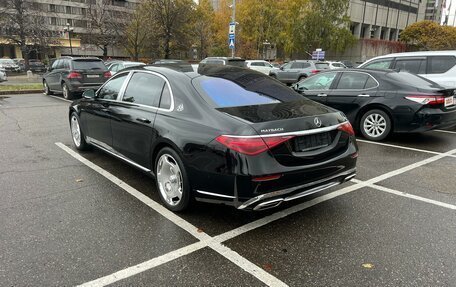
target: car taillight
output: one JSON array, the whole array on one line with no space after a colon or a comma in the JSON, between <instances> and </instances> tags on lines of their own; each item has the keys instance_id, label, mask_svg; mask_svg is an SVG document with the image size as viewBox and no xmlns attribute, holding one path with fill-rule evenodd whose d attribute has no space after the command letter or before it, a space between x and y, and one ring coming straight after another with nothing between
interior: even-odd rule
<instances>
[{"instance_id":1,"label":"car taillight","mask_svg":"<svg viewBox=\"0 0 456 287\"><path fill-rule=\"evenodd\" d=\"M104 77L105 78L110 78L112 75L110 71L106 71L106 73L105 71L103 75Z\"/></svg>"},{"instance_id":2,"label":"car taillight","mask_svg":"<svg viewBox=\"0 0 456 287\"><path fill-rule=\"evenodd\" d=\"M70 79L82 79L82 75L81 74L77 72L72 71L68 74L67 78Z\"/></svg>"},{"instance_id":3,"label":"car taillight","mask_svg":"<svg viewBox=\"0 0 456 287\"><path fill-rule=\"evenodd\" d=\"M282 175L283 174L273 174L275 175L271 175L261 176L253 177L252 180L254 182L262 182L275 180L279 179Z\"/></svg>"},{"instance_id":4,"label":"car taillight","mask_svg":"<svg viewBox=\"0 0 456 287\"><path fill-rule=\"evenodd\" d=\"M407 99L415 102L420 104L427 105L435 105L444 104L445 100L445 98L443 95L437 94L431 94L429 95L411 95L404 97Z\"/></svg>"},{"instance_id":5,"label":"car taillight","mask_svg":"<svg viewBox=\"0 0 456 287\"><path fill-rule=\"evenodd\" d=\"M355 133L352 126L349 122L346 122L342 124L338 127L338 130L348 133L350 135L355 135Z\"/></svg>"},{"instance_id":6,"label":"car taillight","mask_svg":"<svg viewBox=\"0 0 456 287\"><path fill-rule=\"evenodd\" d=\"M311 72L312 74L316 74L320 72L320 70L312 70Z\"/></svg>"},{"instance_id":7,"label":"car taillight","mask_svg":"<svg viewBox=\"0 0 456 287\"><path fill-rule=\"evenodd\" d=\"M250 137L234 136L222 135L216 138L217 141L230 149L246 155L257 155L274 147L279 145L284 142L294 137L292 136L282 136L266 137L262 138L258 137Z\"/></svg>"}]
</instances>

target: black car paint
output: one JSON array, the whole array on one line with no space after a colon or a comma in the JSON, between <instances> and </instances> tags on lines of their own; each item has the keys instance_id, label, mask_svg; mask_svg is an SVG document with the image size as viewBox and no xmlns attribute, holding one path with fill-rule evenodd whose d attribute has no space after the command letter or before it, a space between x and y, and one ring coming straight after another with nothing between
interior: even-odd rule
<instances>
[{"instance_id":1,"label":"black car paint","mask_svg":"<svg viewBox=\"0 0 456 287\"><path fill-rule=\"evenodd\" d=\"M191 81L200 76L196 73L183 73L172 68L146 66L132 68L123 71L116 76L132 71L155 72L167 78L174 96L174 109L171 111L117 101L111 101L94 98L77 100L70 106L70 115L74 110L81 118L81 128L86 136L99 140L103 143L105 149L129 162L133 162L143 170L153 175L155 157L162 147L168 146L177 151L184 163L193 191L200 190L235 198L228 199L195 193L198 200L225 203L238 207L247 200L260 194L317 181L324 181L328 178L346 172L345 176L340 176L336 179L342 183L348 175L354 175L356 162L357 147L355 138L341 131L336 131L343 146L337 153L330 156L303 156L298 163L289 164L289 158L293 156L289 142L255 156L250 156L230 150L215 140L218 135L248 135L271 134L274 129L279 127L285 132L315 129L314 119L317 114L322 119L322 127L335 126L345 122L346 118L339 112L304 98L293 104L289 103L216 109L210 106L197 91ZM275 81L264 75L248 69L233 67L229 68L221 66L216 68L219 76L232 79L253 74ZM252 177L278 173L285 175L279 180L268 182L253 182Z\"/></svg>"},{"instance_id":2,"label":"black car paint","mask_svg":"<svg viewBox=\"0 0 456 287\"><path fill-rule=\"evenodd\" d=\"M395 71L389 70L384 70L362 69L359 68L355 69L345 69L342 71L337 71L338 74L330 86L329 90L302 90L298 92L310 99L344 112L347 117L350 121L355 129L359 129L359 122L362 115L369 110L374 109L380 109L386 112L391 118L393 122L393 131L398 133L419 132L427 131L433 129L450 127L456 125L456 104L452 108L448 108L441 109L427 106L405 99L405 96L413 94L438 94L453 93L453 90L442 87L435 83L427 89L418 88L406 82L398 82L390 79L385 76L388 73L395 73ZM353 90L337 90L336 87L341 77L344 72L366 73L373 77L379 84L376 88ZM330 73L335 71L329 71L324 73ZM324 94L327 96L320 96Z\"/></svg>"}]
</instances>

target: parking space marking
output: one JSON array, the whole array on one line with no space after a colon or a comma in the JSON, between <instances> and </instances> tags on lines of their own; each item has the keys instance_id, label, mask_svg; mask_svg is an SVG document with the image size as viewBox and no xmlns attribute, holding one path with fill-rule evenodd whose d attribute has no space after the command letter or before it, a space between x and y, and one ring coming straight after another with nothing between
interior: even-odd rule
<instances>
[{"instance_id":1,"label":"parking space marking","mask_svg":"<svg viewBox=\"0 0 456 287\"><path fill-rule=\"evenodd\" d=\"M171 261L196 251L206 247L206 243L202 241L197 242L181 248L139 264L132 266L109 275L80 285L78 286L83 287L105 286L138 274Z\"/></svg>"},{"instance_id":2,"label":"parking space marking","mask_svg":"<svg viewBox=\"0 0 456 287\"><path fill-rule=\"evenodd\" d=\"M374 184L368 184L367 186L371 188L373 188L382 191L396 195L408 198L432 204L449 209L456 210L456 205L454 205L446 203L415 195L400 191L385 187ZM350 180L354 183L360 184L364 182L359 180L355 179Z\"/></svg>"},{"instance_id":3,"label":"parking space marking","mask_svg":"<svg viewBox=\"0 0 456 287\"><path fill-rule=\"evenodd\" d=\"M46 95L48 96L59 100L68 102L72 103L74 101L65 99L64 98L52 95ZM44 93L43 94L46 96Z\"/></svg>"},{"instance_id":4,"label":"parking space marking","mask_svg":"<svg viewBox=\"0 0 456 287\"><path fill-rule=\"evenodd\" d=\"M377 145L389 147L402 149L419 152L432 154L439 155L446 154L444 153L427 150L413 148L405 146L396 145L379 142L370 141L366 140L357 139L357 142L367 143ZM449 157L455 157L456 159L456 155L454 155L448 154L450 155L445 155Z\"/></svg>"},{"instance_id":5,"label":"parking space marking","mask_svg":"<svg viewBox=\"0 0 456 287\"><path fill-rule=\"evenodd\" d=\"M107 171L86 159L62 143L54 143L59 147L73 157L100 174L163 216L192 235L200 241L203 247L208 246L232 262L264 283L270 286L288 286L277 278L258 267L240 255L233 251L229 253L229 248L216 242L208 244L212 238L204 232L200 232L198 228L143 194L134 188ZM146 270L143 265L126 268L129 270L122 274L122 270L110 275L106 276L98 283L94 283L96 280L86 283L89 286L104 286L103 279L113 283L139 273L132 272L138 267L141 273ZM197 250L190 248L189 252L185 253L172 253L170 261L180 257L179 255L183 256ZM145 266L155 267L168 261L160 260L156 259L153 263ZM118 272L122 275L128 277L118 277Z\"/></svg>"},{"instance_id":6,"label":"parking space marking","mask_svg":"<svg viewBox=\"0 0 456 287\"><path fill-rule=\"evenodd\" d=\"M456 132L452 131L440 130L433 130L433 131L442 133L455 134L456 134Z\"/></svg>"},{"instance_id":7,"label":"parking space marking","mask_svg":"<svg viewBox=\"0 0 456 287\"><path fill-rule=\"evenodd\" d=\"M288 286L283 282L229 248L223 245L223 242L287 216L311 207L317 204L365 187L406 172L451 155L456 152L456 149L443 153L439 153L432 157L381 175L366 181L358 182L351 186L340 189L330 193L280 211L217 236L212 237L203 232L199 233L196 227L138 191L115 176L86 159L62 143L56 143L56 145L75 158L102 175L149 206L174 223L199 239L203 247L199 248L195 247L195 243L177 250L184 249L186 252L179 253L174 251L156 258L149 260L149 264L142 263L119 271L96 280L86 283L80 286L106 286L102 282L109 279L110 284L145 271L180 257L179 254L183 256L207 246L220 254L238 266L264 283L270 286ZM99 284L92 284L98 280L101 280ZM168 261L162 258L170 258Z\"/></svg>"}]
</instances>

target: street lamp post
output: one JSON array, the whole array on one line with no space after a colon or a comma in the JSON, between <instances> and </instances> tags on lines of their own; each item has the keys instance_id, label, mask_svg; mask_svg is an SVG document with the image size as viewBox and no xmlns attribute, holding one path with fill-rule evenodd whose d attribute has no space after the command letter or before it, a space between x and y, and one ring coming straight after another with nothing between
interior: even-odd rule
<instances>
[{"instance_id":1,"label":"street lamp post","mask_svg":"<svg viewBox=\"0 0 456 287\"><path fill-rule=\"evenodd\" d=\"M70 47L70 51L72 57L73 55L72 46L71 35L72 31L73 33L74 28L69 25L71 24L67 23L66 22L66 27L64 28L64 32L68 32L69 41Z\"/></svg>"}]
</instances>

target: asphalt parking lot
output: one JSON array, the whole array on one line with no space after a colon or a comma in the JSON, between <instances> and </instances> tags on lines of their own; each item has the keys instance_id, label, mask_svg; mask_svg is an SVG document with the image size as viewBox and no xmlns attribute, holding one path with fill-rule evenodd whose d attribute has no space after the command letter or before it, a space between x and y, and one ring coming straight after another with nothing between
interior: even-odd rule
<instances>
[{"instance_id":1,"label":"asphalt parking lot","mask_svg":"<svg viewBox=\"0 0 456 287\"><path fill-rule=\"evenodd\" d=\"M276 209L262 212L247 212L217 205L199 204L191 211L181 214L173 214L160 205L153 179L98 150L79 153L72 146L67 117L69 103L58 98L36 94L0 97L0 286L7 286L165 286L241 286L456 286L456 129L408 135L397 135L380 144L359 139L358 177L351 182Z\"/></svg>"}]
</instances>

